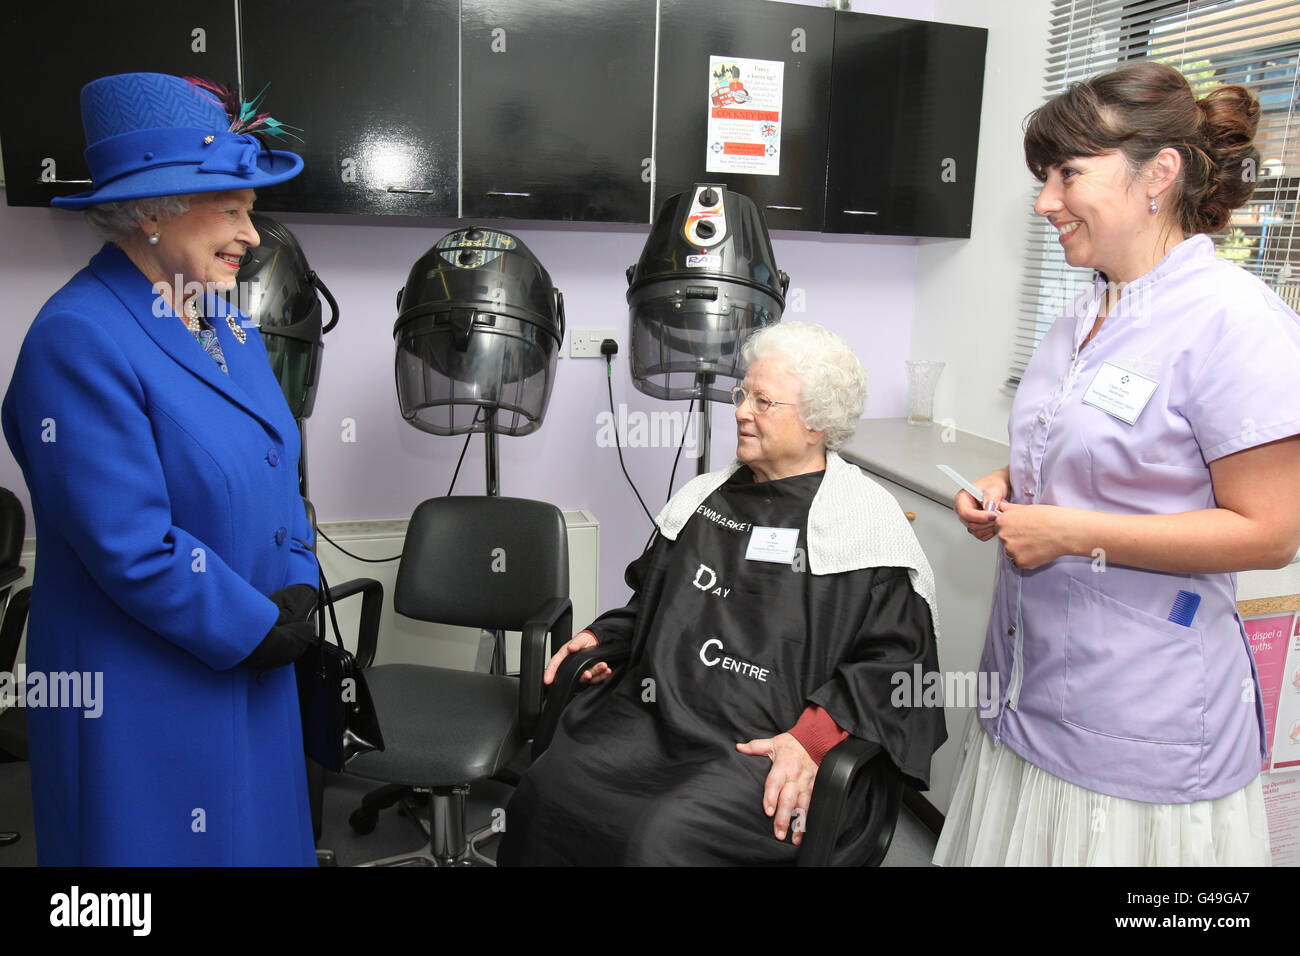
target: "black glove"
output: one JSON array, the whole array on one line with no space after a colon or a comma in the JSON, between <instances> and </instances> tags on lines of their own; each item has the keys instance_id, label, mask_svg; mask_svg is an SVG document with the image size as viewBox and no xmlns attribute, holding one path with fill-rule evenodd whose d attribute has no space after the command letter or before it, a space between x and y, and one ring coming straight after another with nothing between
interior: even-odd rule
<instances>
[{"instance_id":1,"label":"black glove","mask_svg":"<svg viewBox=\"0 0 1300 956\"><path fill-rule=\"evenodd\" d=\"M318 602L318 590L310 585L299 584L280 589L269 596L279 609L278 621L244 662L255 669L265 670L290 664L298 659L316 641L317 635L313 614Z\"/></svg>"},{"instance_id":2,"label":"black glove","mask_svg":"<svg viewBox=\"0 0 1300 956\"><path fill-rule=\"evenodd\" d=\"M291 664L304 654L316 641L317 635L314 623L310 621L301 621L274 625L261 642L243 662L249 666L259 670L266 670Z\"/></svg>"},{"instance_id":3,"label":"black glove","mask_svg":"<svg viewBox=\"0 0 1300 956\"><path fill-rule=\"evenodd\" d=\"M319 593L314 586L303 584L296 584L281 589L268 596L277 606L280 612L276 624L281 624L301 622L309 619L319 602Z\"/></svg>"}]
</instances>

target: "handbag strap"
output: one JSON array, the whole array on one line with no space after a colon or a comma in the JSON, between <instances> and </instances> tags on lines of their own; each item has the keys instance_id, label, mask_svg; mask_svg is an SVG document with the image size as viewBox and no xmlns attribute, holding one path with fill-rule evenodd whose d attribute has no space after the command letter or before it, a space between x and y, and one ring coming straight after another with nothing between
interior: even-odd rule
<instances>
[{"instance_id":1,"label":"handbag strap","mask_svg":"<svg viewBox=\"0 0 1300 956\"><path fill-rule=\"evenodd\" d=\"M317 611L317 632L318 640L323 644L327 638L325 630L325 614L327 610L336 642L340 648L346 649L339 629L333 600L328 583L318 560L318 572L320 583L320 596Z\"/></svg>"}]
</instances>

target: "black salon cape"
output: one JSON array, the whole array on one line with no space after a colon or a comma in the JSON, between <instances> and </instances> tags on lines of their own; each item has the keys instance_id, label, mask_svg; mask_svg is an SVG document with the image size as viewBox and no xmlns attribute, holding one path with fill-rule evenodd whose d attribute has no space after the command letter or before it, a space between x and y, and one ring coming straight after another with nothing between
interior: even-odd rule
<instances>
[{"instance_id":1,"label":"black salon cape","mask_svg":"<svg viewBox=\"0 0 1300 956\"><path fill-rule=\"evenodd\" d=\"M567 707L549 750L529 769L507 808L499 862L504 865L656 865L792 863L798 848L776 840L761 803L770 758L740 754L734 744L790 730L809 703L822 705L843 729L876 743L922 788L927 784L930 756L946 738L941 708L893 707L891 677L919 662L926 671L938 670L929 606L911 587L906 569L878 568L821 576L807 572L806 516L824 472L758 484L744 467L704 502L672 542L661 536L626 572L634 594L630 605L602 616L590 627L604 647L631 641L632 660L601 687L583 692ZM799 528L798 548L786 564L745 558L755 528ZM835 862L855 863L865 852L861 820L849 820Z\"/></svg>"}]
</instances>

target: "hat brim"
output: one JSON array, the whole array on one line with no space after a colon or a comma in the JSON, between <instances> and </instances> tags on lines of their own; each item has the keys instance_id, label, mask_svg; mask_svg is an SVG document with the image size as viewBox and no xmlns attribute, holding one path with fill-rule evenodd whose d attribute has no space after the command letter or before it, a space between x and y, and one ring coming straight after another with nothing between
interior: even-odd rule
<instances>
[{"instance_id":1,"label":"hat brim","mask_svg":"<svg viewBox=\"0 0 1300 956\"><path fill-rule=\"evenodd\" d=\"M303 159L291 151L270 150L259 153L256 160L257 170L246 175L200 171L197 164L183 164L143 170L122 177L95 189L70 196L52 198L51 205L59 209L80 210L106 203L155 197L263 188L283 182L298 175L303 167Z\"/></svg>"}]
</instances>

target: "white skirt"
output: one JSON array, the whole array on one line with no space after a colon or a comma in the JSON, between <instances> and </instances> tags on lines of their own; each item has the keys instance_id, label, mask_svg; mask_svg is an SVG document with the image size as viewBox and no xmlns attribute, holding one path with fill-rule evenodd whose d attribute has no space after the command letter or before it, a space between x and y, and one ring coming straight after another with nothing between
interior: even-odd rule
<instances>
[{"instance_id":1,"label":"white skirt","mask_svg":"<svg viewBox=\"0 0 1300 956\"><path fill-rule=\"evenodd\" d=\"M1065 781L1029 763L1005 745L995 747L973 712L964 742L957 783L933 859L935 865L1122 866L1266 866L1270 864L1268 830L1259 776L1241 790L1220 798L1184 804L1152 804L1099 794Z\"/></svg>"}]
</instances>

